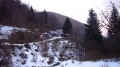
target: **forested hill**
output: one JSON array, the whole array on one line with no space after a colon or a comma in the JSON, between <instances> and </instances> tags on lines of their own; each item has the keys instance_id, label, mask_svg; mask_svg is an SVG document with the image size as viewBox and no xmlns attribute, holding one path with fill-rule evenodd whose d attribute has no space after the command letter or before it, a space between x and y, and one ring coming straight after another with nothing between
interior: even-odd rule
<instances>
[{"instance_id":1,"label":"forested hill","mask_svg":"<svg viewBox=\"0 0 120 67\"><path fill-rule=\"evenodd\" d=\"M104 16L109 18L108 20L108 24L105 24L107 28L106 28L108 32L108 37L104 38L101 33L101 27L104 26L102 22L99 22L99 18L98 19L97 14L92 8L89 12L89 16L87 20L87 24L84 24L78 21L71 18L54 12L50 12L46 10L39 12L41 11L37 11L31 6L27 5L23 3L19 0L0 0L0 67L10 67L39 66L43 66L44 67L49 66L49 67L53 66L64 67L75 67L73 66L80 67L92 67L90 65L97 67L118 67L120 66L120 18L120 14L114 4L112 4L112 9L110 13L110 16ZM92 65L90 61L98 61L96 60L100 60L100 63L99 61L97 62L97 66L93 63ZM81 64L84 60L86 64ZM113 66L111 66L111 62L113 59L112 65ZM106 20L100 20L104 22ZM110 61L107 63L106 65L106 61ZM118 61L119 63L115 62L113 61ZM89 59L90 63L87 62ZM85 65L89 65L87 66L83 66Z\"/></svg>"},{"instance_id":2,"label":"forested hill","mask_svg":"<svg viewBox=\"0 0 120 67\"><path fill-rule=\"evenodd\" d=\"M34 10L35 9L31 7L33 6L29 6L23 3L19 0L0 0L0 24L5 25L15 26L20 27L34 29L40 29L38 30L42 33L50 30L62 29L64 23L66 18L68 17L57 13L52 12L48 12L45 10L41 12ZM73 28L73 35L74 35L73 37L79 40L80 39L82 40L84 32L84 24L80 23L80 22L73 19L69 18L72 24Z\"/></svg>"}]
</instances>

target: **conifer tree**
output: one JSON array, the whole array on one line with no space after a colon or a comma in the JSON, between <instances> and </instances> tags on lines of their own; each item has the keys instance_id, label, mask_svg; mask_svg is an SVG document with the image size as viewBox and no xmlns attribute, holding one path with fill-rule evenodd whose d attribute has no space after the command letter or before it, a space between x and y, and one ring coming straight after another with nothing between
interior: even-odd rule
<instances>
[{"instance_id":1,"label":"conifer tree","mask_svg":"<svg viewBox=\"0 0 120 67\"><path fill-rule=\"evenodd\" d=\"M111 3L112 5L111 15L109 19L109 23L108 28L109 26L108 31L108 41L109 45L108 48L110 48L109 51L114 52L117 54L117 52L119 56L120 52L120 42L119 44L120 40L120 16L118 10L115 5L116 4Z\"/></svg>"},{"instance_id":2,"label":"conifer tree","mask_svg":"<svg viewBox=\"0 0 120 67\"><path fill-rule=\"evenodd\" d=\"M112 6L111 15L109 19L109 24L108 28L109 26L108 32L108 36L111 37L116 34L120 32L120 24L119 17L119 13L117 9L113 3L112 2Z\"/></svg>"},{"instance_id":3,"label":"conifer tree","mask_svg":"<svg viewBox=\"0 0 120 67\"><path fill-rule=\"evenodd\" d=\"M42 13L43 18L42 18L44 23L46 23L44 24L48 23L48 14L46 10L45 9Z\"/></svg>"},{"instance_id":4,"label":"conifer tree","mask_svg":"<svg viewBox=\"0 0 120 67\"><path fill-rule=\"evenodd\" d=\"M65 21L62 29L63 29L63 35L72 33L72 25L70 19L67 17Z\"/></svg>"},{"instance_id":5,"label":"conifer tree","mask_svg":"<svg viewBox=\"0 0 120 67\"><path fill-rule=\"evenodd\" d=\"M33 21L34 19L34 11L31 5L30 9L29 16L28 16L30 21Z\"/></svg>"},{"instance_id":6,"label":"conifer tree","mask_svg":"<svg viewBox=\"0 0 120 67\"><path fill-rule=\"evenodd\" d=\"M86 27L85 30L85 41L92 40L94 40L100 42L102 41L102 37L99 25L99 21L98 20L97 15L92 8L89 12L89 18L87 20L87 24L84 26Z\"/></svg>"}]
</instances>

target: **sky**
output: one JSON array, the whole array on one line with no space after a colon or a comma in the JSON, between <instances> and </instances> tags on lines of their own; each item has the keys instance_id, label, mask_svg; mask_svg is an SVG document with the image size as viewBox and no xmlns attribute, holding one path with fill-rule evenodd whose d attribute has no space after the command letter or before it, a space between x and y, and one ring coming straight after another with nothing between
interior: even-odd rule
<instances>
[{"instance_id":1,"label":"sky","mask_svg":"<svg viewBox=\"0 0 120 67\"><path fill-rule=\"evenodd\" d=\"M28 5L33 7L35 10L40 11L44 11L44 9L47 11L49 11L61 14L72 18L83 23L87 23L86 22L89 15L87 14L89 14L89 10L92 8L94 9L98 16L99 20L101 19L101 15L102 16L100 11L105 11L110 9L108 9L110 6L110 2L112 2L116 4L120 3L120 0L21 0L22 2L28 4ZM101 30L105 32L101 32L104 34L102 35L106 35L107 31L107 29L106 31L103 27Z\"/></svg>"},{"instance_id":2,"label":"sky","mask_svg":"<svg viewBox=\"0 0 120 67\"><path fill-rule=\"evenodd\" d=\"M105 9L108 4L110 0L20 0L23 2L30 5L31 6L36 10L41 11L43 11L45 9L47 11L55 12L60 14L65 15L72 18L84 23L86 22L88 15L89 12L88 11L92 8L97 12L99 12L98 8L101 10ZM111 0L114 1L118 1L116 0Z\"/></svg>"}]
</instances>

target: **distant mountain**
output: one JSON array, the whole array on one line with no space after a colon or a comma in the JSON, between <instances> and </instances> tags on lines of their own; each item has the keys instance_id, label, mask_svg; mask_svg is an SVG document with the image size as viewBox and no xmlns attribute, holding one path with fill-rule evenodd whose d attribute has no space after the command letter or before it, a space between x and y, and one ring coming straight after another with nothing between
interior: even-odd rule
<instances>
[{"instance_id":1,"label":"distant mountain","mask_svg":"<svg viewBox=\"0 0 120 67\"><path fill-rule=\"evenodd\" d=\"M38 21L34 23L37 23L37 25L39 24L43 24L48 27L46 28L50 30L62 29L64 23L66 18L68 17L54 12L45 11L45 10L42 12L40 12L36 13L36 19L34 19ZM78 39L78 41L82 41L82 40L84 36L85 28L84 24L80 22L69 17L72 24L73 30L73 34L76 42Z\"/></svg>"},{"instance_id":2,"label":"distant mountain","mask_svg":"<svg viewBox=\"0 0 120 67\"><path fill-rule=\"evenodd\" d=\"M56 28L62 28L63 25L65 20L65 19L68 17L57 13L51 12L47 12L48 14L48 23L53 25L55 29ZM77 39L77 36L79 40L80 39L82 38L83 40L85 29L85 28L84 24L80 22L69 17L73 27L73 35L75 35Z\"/></svg>"}]
</instances>

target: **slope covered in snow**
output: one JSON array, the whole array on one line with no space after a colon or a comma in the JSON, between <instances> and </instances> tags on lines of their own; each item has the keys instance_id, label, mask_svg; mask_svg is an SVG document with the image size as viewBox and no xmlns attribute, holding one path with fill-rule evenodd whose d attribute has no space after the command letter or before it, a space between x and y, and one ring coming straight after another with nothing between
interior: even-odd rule
<instances>
[{"instance_id":1,"label":"slope covered in snow","mask_svg":"<svg viewBox=\"0 0 120 67\"><path fill-rule=\"evenodd\" d=\"M77 49L76 50L76 46L75 43L71 42L70 41L65 39L61 37L53 37L49 39L45 39L41 41L28 43L22 44L13 44L7 43L0 46L8 45L13 46L14 46L14 51L10 54L11 58L11 63L12 67L34 67L32 66L39 67L55 67L53 66L58 67L120 67L120 61L114 62L116 61L106 60L108 61L103 60L95 61L97 62L89 61L80 61L80 58L82 58L82 51L81 51ZM1 35L0 39L5 39L5 37L8 38L7 36L11 34L13 29L13 27L6 26L2 26L1 29ZM26 29L15 28L18 30L20 30L25 31ZM4 59L2 55L0 55L0 56L0 61ZM0 48L0 54L1 54L2 50Z\"/></svg>"},{"instance_id":2,"label":"slope covered in snow","mask_svg":"<svg viewBox=\"0 0 120 67\"><path fill-rule=\"evenodd\" d=\"M65 47L65 45L71 44L66 40L62 40L62 39L61 37L57 37L53 38L39 42L35 42L27 44L22 44L24 45L18 44L14 44L12 45L16 45L14 54L12 56L12 60L13 66L17 67L18 66L56 66L60 65L62 61L66 60L67 62L68 58L71 58L69 54L75 54L70 51L64 49ZM66 55L66 57L62 56L59 56L63 54L62 53ZM55 40L59 40L60 41L56 41L56 45L54 42ZM72 56L76 58L77 58L77 54L76 56ZM76 49L72 50L75 51L75 50Z\"/></svg>"},{"instance_id":3,"label":"slope covered in snow","mask_svg":"<svg viewBox=\"0 0 120 67\"><path fill-rule=\"evenodd\" d=\"M79 61L75 59L72 58L68 59L65 57L65 60L62 60L62 61L59 59L60 57L59 53L60 55L61 51L62 53L64 48L62 47L65 45L67 45L68 41L66 40L61 41L57 42L62 44L56 44L59 45L59 49L57 51L53 51L54 49L52 48L54 44L53 43L54 40L59 39L59 36L58 38L54 38L44 41L44 43L42 42L29 43L29 47L25 47L25 45L22 45L22 47L20 50L17 46L16 48L15 55L12 55L12 59L13 65L15 67L24 67L29 66L27 67L37 66L41 66L39 67L45 66L49 66L64 67L75 67L73 66L78 67L118 67L120 66L120 62L109 61L105 61L101 60L96 62L88 61ZM45 42L49 42L47 44L47 46L43 46L43 44L47 43ZM48 50L45 50L44 49L44 47L47 47ZM69 54L71 52L67 51L68 53L67 55L69 56ZM45 51L48 53L44 53L44 51ZM45 55L47 56L44 56Z\"/></svg>"},{"instance_id":4,"label":"slope covered in snow","mask_svg":"<svg viewBox=\"0 0 120 67\"><path fill-rule=\"evenodd\" d=\"M14 31L12 30L17 31L26 31L28 29L14 27L8 26L6 26L0 25L0 39L8 39L8 36Z\"/></svg>"},{"instance_id":5,"label":"slope covered in snow","mask_svg":"<svg viewBox=\"0 0 120 67\"><path fill-rule=\"evenodd\" d=\"M15 67L19 67L17 66L22 67L20 66L25 67L39 66L41 67L48 66L52 67L50 66L63 67L118 67L120 66L120 62L108 61L101 60L99 61L94 62L92 61L79 61L75 59L68 57L71 59L67 59L67 58L63 56L64 60L60 60L59 57L60 59L60 53L61 53L63 49L62 49L64 45L67 45L68 41L65 40L61 41L58 42L59 47L57 51L53 51L54 49L52 48L54 44L53 43L53 39L55 40L60 38L53 38L45 41L44 42L44 43L47 42L48 47L47 49L49 50L47 51L48 50L44 50L44 46L41 45L44 44L41 42L29 43L29 47L25 47L25 44L24 46L23 44L21 49L18 49L16 46L16 50L15 55L12 55L12 59L13 65ZM67 51L67 54L66 55L70 54L68 53L75 54L70 52L72 51ZM42 49L38 49L38 47L40 48ZM46 53L43 52L46 51ZM46 48L47 46L45 46Z\"/></svg>"}]
</instances>

